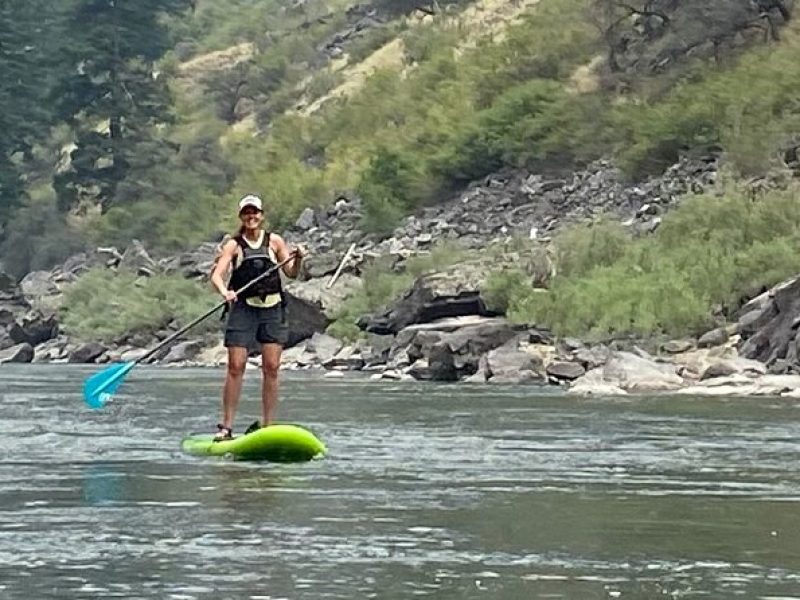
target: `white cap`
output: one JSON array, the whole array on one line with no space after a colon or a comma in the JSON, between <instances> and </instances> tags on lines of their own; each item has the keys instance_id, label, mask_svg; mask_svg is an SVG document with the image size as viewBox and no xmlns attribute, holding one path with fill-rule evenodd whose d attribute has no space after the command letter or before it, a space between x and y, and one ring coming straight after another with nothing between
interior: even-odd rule
<instances>
[{"instance_id":1,"label":"white cap","mask_svg":"<svg viewBox=\"0 0 800 600\"><path fill-rule=\"evenodd\" d=\"M258 210L263 212L262 204L262 200L258 196L250 194L243 197L239 202L239 212L241 212L245 207L252 206Z\"/></svg>"}]
</instances>

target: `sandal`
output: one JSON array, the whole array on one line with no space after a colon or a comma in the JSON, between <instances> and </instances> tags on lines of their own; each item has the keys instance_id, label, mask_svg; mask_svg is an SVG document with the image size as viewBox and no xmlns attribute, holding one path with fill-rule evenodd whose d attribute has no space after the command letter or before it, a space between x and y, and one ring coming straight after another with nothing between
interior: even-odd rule
<instances>
[{"instance_id":1,"label":"sandal","mask_svg":"<svg viewBox=\"0 0 800 600\"><path fill-rule=\"evenodd\" d=\"M259 430L261 427L260 421L256 420L245 430L244 434L246 435L254 432Z\"/></svg>"},{"instance_id":2,"label":"sandal","mask_svg":"<svg viewBox=\"0 0 800 600\"><path fill-rule=\"evenodd\" d=\"M221 424L217 424L217 433L214 435L213 440L215 442L229 440L233 439L232 428L226 427Z\"/></svg>"}]
</instances>

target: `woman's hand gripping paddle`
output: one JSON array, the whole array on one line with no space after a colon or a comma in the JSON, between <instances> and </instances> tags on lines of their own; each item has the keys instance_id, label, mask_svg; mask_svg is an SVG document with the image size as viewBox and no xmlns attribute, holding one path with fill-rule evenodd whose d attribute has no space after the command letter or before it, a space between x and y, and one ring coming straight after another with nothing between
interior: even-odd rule
<instances>
[{"instance_id":1,"label":"woman's hand gripping paddle","mask_svg":"<svg viewBox=\"0 0 800 600\"><path fill-rule=\"evenodd\" d=\"M123 382L125 377L137 364L146 360L173 341L210 316L225 305L228 301L223 301L187 325L168 337L152 349L134 361L114 364L88 378L84 383L83 394L85 402L93 409L100 409L109 401L115 392ZM292 252L287 258L249 282L235 293L240 294L261 280L269 276L295 257L296 252Z\"/></svg>"}]
</instances>

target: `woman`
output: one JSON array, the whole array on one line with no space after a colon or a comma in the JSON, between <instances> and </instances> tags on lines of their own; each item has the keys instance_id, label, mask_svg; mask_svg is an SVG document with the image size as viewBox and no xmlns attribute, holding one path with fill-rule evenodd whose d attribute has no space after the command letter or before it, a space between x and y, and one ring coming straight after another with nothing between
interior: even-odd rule
<instances>
[{"instance_id":1,"label":"woman","mask_svg":"<svg viewBox=\"0 0 800 600\"><path fill-rule=\"evenodd\" d=\"M261 346L262 364L262 420L251 425L247 432L273 422L278 402L278 374L282 349L288 336L280 274L274 266L289 259L281 268L288 277L295 278L300 270L305 251L298 246L291 254L282 236L263 230L264 218L261 198L248 194L239 201L239 216L241 226L238 234L225 242L211 277L212 284L230 304L224 342L228 350L228 358L222 405L222 421L217 426L215 440L232 439L233 423L241 391L249 350L257 342ZM274 269L273 273L258 282L238 297L235 291L270 269ZM230 266L233 267L229 284L224 280Z\"/></svg>"}]
</instances>

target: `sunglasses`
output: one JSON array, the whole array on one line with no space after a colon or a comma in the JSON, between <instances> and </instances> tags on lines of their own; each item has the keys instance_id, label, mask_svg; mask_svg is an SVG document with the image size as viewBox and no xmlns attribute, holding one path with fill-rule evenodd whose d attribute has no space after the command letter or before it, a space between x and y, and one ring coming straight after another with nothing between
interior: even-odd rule
<instances>
[{"instance_id":1,"label":"sunglasses","mask_svg":"<svg viewBox=\"0 0 800 600\"><path fill-rule=\"evenodd\" d=\"M253 216L257 216L261 214L261 211L257 211L259 210L252 208L254 209L245 209L240 212L239 215L242 216L248 217Z\"/></svg>"}]
</instances>

